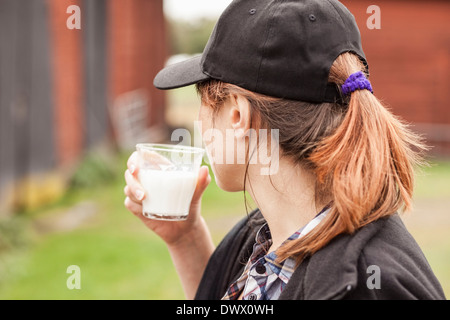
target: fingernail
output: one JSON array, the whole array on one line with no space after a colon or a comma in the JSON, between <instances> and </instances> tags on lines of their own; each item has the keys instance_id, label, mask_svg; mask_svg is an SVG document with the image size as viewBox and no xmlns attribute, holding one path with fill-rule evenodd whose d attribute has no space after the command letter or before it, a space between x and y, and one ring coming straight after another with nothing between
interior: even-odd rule
<instances>
[{"instance_id":1,"label":"fingernail","mask_svg":"<svg viewBox=\"0 0 450 320\"><path fill-rule=\"evenodd\" d=\"M135 166L134 165L130 165L130 166L129 170L131 174L133 174L135 170Z\"/></svg>"},{"instance_id":2,"label":"fingernail","mask_svg":"<svg viewBox=\"0 0 450 320\"><path fill-rule=\"evenodd\" d=\"M142 200L144 197L144 193L143 191L138 189L135 193L136 197L138 200Z\"/></svg>"}]
</instances>

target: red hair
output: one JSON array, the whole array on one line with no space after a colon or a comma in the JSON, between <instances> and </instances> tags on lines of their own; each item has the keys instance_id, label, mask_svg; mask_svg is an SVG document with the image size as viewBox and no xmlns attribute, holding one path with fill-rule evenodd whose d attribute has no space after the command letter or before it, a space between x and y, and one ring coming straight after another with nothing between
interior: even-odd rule
<instances>
[{"instance_id":1,"label":"red hair","mask_svg":"<svg viewBox=\"0 0 450 320\"><path fill-rule=\"evenodd\" d=\"M341 104L324 103L315 104L270 97L252 92L233 85L213 80L196 85L203 103L217 109L232 94L239 94L247 98L261 126L279 130L279 141L283 156L291 157L295 162L312 171L317 176L316 189L316 202L330 202L330 211L320 224L304 237L287 243L277 250L278 259L282 261L289 257L296 257L298 263L322 248L340 233L351 233L365 225L380 218L391 215L400 210L409 210L411 206L414 183L414 167L421 162L420 152L426 149L419 136L415 134L401 121L397 118L368 90L355 91ZM358 57L350 53L344 53L337 58L330 70L329 81L341 86L351 73L366 70Z\"/></svg>"}]
</instances>

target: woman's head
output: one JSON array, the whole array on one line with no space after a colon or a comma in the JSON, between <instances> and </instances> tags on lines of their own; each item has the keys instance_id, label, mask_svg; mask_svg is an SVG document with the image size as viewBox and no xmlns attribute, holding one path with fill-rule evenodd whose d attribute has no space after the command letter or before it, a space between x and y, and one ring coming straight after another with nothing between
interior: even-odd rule
<instances>
[{"instance_id":1,"label":"woman's head","mask_svg":"<svg viewBox=\"0 0 450 320\"><path fill-rule=\"evenodd\" d=\"M410 208L413 189L413 168L420 158L414 150L423 149L420 139L415 135L401 122L391 114L369 90L357 90L336 103L310 103L271 97L246 90L234 85L215 80L209 80L196 85L202 100L202 109L213 123L229 115L230 106L236 105L239 98L241 106L247 104L250 111L246 113L251 127L257 133L259 128L279 130L278 140L281 157L287 158L314 174L316 178L316 198L318 203L331 202L331 211L323 224L324 228L318 228L306 237L281 248L278 253L281 260L294 253L301 258L317 250L338 234L344 232L352 232L361 226L381 217L392 214L401 208ZM350 52L340 54L331 67L328 81L341 87L351 74L360 71L365 71L365 66L357 56ZM229 166L227 177L233 176L233 182L241 181L239 186L244 186L247 171L245 165L236 170ZM248 155L252 155L252 149L247 146ZM223 182L225 189L228 181Z\"/></svg>"},{"instance_id":2,"label":"woman's head","mask_svg":"<svg viewBox=\"0 0 450 320\"><path fill-rule=\"evenodd\" d=\"M256 1L242 0L234 0L221 15L201 56L194 57L185 61L167 66L156 75L154 83L158 89L172 89L214 79L269 96L316 103L333 102L339 94L335 87L328 84L329 71L332 64L341 53L354 52L368 68L363 50L359 31L354 17L343 4L336 0L260 0Z\"/></svg>"},{"instance_id":3,"label":"woman's head","mask_svg":"<svg viewBox=\"0 0 450 320\"><path fill-rule=\"evenodd\" d=\"M330 211L320 225L304 237L282 246L278 251L280 260L295 254L299 260L321 248L339 233L350 232L378 218L392 214L399 209L410 207L413 188L413 165L419 160L416 151L424 148L417 137L401 122L393 116L369 90L358 90L344 96L341 87L351 75L360 72L367 74L368 67L362 47L359 30L352 14L338 0L260 0L256 1L234 0L221 16L201 56L165 68L154 78L155 87L169 89L195 84L202 97L201 120L211 119L204 129L216 127L225 133L229 128L234 141L246 141L248 153L240 165L228 166L214 163L214 168L224 189L231 191L242 190L246 185L245 181L254 149L260 154L259 148L267 138L271 146L278 144L281 158L290 160L316 176L315 195L317 203L330 202ZM277 130L276 140L272 134L259 132L260 128ZM214 149L213 158L221 158ZM251 132L244 140L246 130Z\"/></svg>"},{"instance_id":4,"label":"woman's head","mask_svg":"<svg viewBox=\"0 0 450 320\"><path fill-rule=\"evenodd\" d=\"M247 129L251 128L255 131L254 139L258 138L259 129L277 130L278 134L276 143L280 146L280 156L286 158L308 170L312 170L317 166L310 158L312 152L326 136L330 136L341 123L346 113L348 105L348 99L342 99L337 103L313 103L272 97L247 90L235 85L216 80L208 80L197 84L197 89L202 101L202 106L200 112L200 120L203 120L203 129L214 127L223 132L222 136L226 138L225 129L231 129L234 121L230 118L232 110L240 111L250 109L243 116L246 121ZM366 69L358 57L350 53L345 53L339 57L330 69L329 82L341 85L352 72ZM219 147L213 143L208 146L214 152L221 146L227 146L221 139ZM236 171L241 180L239 186L243 190L242 168ZM231 172L237 169L230 166L222 166L222 170ZM246 150L247 154L258 154L253 149L258 148L256 143L251 150ZM224 174L217 177L220 183L221 176L230 178L230 174ZM229 189L226 183L221 185L225 189Z\"/></svg>"},{"instance_id":5,"label":"woman's head","mask_svg":"<svg viewBox=\"0 0 450 320\"><path fill-rule=\"evenodd\" d=\"M202 137L211 167L215 176L216 183L224 190L234 192L243 190L246 182L242 179L246 175L249 161L248 152L250 141L256 135L250 135L253 131L252 114L253 108L244 96L237 94L232 94L224 89L230 85L220 82L209 82L207 86L205 82L200 90L203 100L198 117Z\"/></svg>"}]
</instances>

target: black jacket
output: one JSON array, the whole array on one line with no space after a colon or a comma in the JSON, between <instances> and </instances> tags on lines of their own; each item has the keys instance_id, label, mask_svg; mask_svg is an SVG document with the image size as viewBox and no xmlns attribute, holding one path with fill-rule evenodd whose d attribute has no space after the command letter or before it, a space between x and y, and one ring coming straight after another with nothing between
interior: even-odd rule
<instances>
[{"instance_id":1,"label":"black jacket","mask_svg":"<svg viewBox=\"0 0 450 320\"><path fill-rule=\"evenodd\" d=\"M343 234L332 240L329 244L301 263L282 292L279 300L324 299L445 299L441 285L433 273L424 255L416 242L406 229L399 216L396 214L387 218L380 219L360 229L351 235ZM211 257L205 271L195 298L201 300L221 299L232 282L240 276L249 257L251 255L256 233L260 227L265 222L259 210L255 210L249 216L238 223L221 242ZM379 289L373 286L378 283Z\"/></svg>"}]
</instances>

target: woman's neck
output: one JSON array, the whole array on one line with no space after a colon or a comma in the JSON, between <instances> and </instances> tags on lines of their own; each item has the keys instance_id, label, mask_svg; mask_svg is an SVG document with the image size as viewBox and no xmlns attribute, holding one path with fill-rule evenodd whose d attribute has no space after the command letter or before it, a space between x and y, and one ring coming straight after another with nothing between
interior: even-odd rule
<instances>
[{"instance_id":1,"label":"woman's neck","mask_svg":"<svg viewBox=\"0 0 450 320\"><path fill-rule=\"evenodd\" d=\"M326 204L317 204L315 200L315 189L316 179L314 174L298 165L293 164L289 159L280 158L277 173L270 175L261 175L259 167L250 165L246 188L267 222L271 232L272 238L272 245L269 251L274 251L289 237L295 232L310 221L322 208Z\"/></svg>"}]
</instances>

